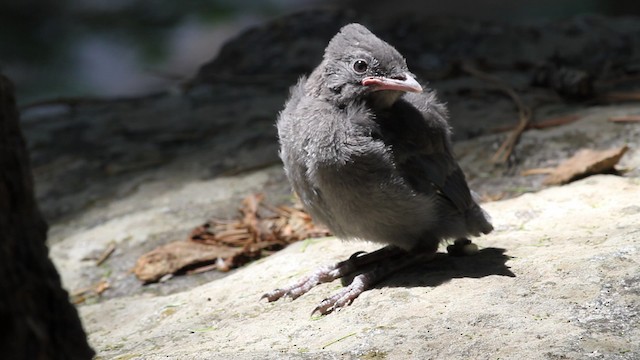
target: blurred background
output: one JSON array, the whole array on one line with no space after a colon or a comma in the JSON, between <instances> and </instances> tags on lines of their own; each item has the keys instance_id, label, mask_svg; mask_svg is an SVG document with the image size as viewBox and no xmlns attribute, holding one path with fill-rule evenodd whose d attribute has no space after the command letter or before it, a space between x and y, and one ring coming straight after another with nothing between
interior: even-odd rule
<instances>
[{"instance_id":1,"label":"blurred background","mask_svg":"<svg viewBox=\"0 0 640 360\"><path fill-rule=\"evenodd\" d=\"M21 104L62 97L126 97L151 93L177 86L191 78L201 65L215 57L221 46L228 40L249 27L282 15L313 8L343 8L374 17L402 15L411 16L457 16L477 18L485 20L523 23L553 20L577 14L591 13L607 15L640 15L640 1L634 0L485 0L430 0L419 2L404 0L386 1L364 0L338 1L296 0L220 0L198 1L154 0L2 0L0 4L0 71L15 81L18 98Z\"/></svg>"}]
</instances>

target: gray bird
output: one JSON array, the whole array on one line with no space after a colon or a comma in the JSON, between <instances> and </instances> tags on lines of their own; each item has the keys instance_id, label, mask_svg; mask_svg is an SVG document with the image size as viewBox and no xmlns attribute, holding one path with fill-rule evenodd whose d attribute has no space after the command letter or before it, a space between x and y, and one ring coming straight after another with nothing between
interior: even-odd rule
<instances>
[{"instance_id":1,"label":"gray bird","mask_svg":"<svg viewBox=\"0 0 640 360\"><path fill-rule=\"evenodd\" d=\"M487 215L475 201L462 171L453 156L446 107L437 100L434 92L425 92L408 69L405 60L395 48L377 37L362 25L350 24L343 27L328 44L322 62L308 77L302 77L291 90L291 94L277 122L280 145L280 156L291 185L314 220L324 224L339 238L367 240L387 245L373 253L356 253L349 259L320 269L290 286L267 293L262 297L274 301L284 296L296 298L320 283L330 281L352 273L358 273L350 284L335 295L322 301L315 311L325 314L349 304L361 293L391 273L410 265L433 257L441 241L455 240L458 245L469 244L468 237L491 232L493 228Z\"/></svg>"}]
</instances>

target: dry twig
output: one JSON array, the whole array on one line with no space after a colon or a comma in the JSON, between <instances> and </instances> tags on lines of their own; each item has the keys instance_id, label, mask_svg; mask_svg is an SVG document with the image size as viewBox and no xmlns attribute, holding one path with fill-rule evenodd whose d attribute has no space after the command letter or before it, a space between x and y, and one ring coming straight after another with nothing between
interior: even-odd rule
<instances>
[{"instance_id":1,"label":"dry twig","mask_svg":"<svg viewBox=\"0 0 640 360\"><path fill-rule=\"evenodd\" d=\"M115 251L116 247L115 243L110 243L106 250L100 255L96 261L96 266L99 266L107 260L111 255Z\"/></svg>"},{"instance_id":2,"label":"dry twig","mask_svg":"<svg viewBox=\"0 0 640 360\"><path fill-rule=\"evenodd\" d=\"M468 63L464 63L462 67L463 70L473 76L490 83L498 89L508 95L513 101L518 109L519 119L519 123L492 157L491 161L495 163L504 163L508 160L516 145L521 135L530 123L532 116L532 112L531 108L527 106L513 88L502 80L496 77L479 70Z\"/></svg>"},{"instance_id":3,"label":"dry twig","mask_svg":"<svg viewBox=\"0 0 640 360\"><path fill-rule=\"evenodd\" d=\"M100 296L103 292L110 288L110 283L105 279L103 279L90 286L74 291L70 293L71 302L74 304L79 304L85 302L87 298L96 297Z\"/></svg>"},{"instance_id":4,"label":"dry twig","mask_svg":"<svg viewBox=\"0 0 640 360\"><path fill-rule=\"evenodd\" d=\"M546 175L550 174L554 172L556 168L534 168L530 169L524 170L519 174L522 176L528 176L546 174Z\"/></svg>"}]
</instances>

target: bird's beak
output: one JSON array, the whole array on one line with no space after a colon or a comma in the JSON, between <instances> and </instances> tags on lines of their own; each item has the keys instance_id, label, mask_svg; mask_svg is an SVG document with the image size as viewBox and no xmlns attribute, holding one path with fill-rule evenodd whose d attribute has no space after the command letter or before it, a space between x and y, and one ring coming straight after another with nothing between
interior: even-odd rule
<instances>
[{"instance_id":1,"label":"bird's beak","mask_svg":"<svg viewBox=\"0 0 640 360\"><path fill-rule=\"evenodd\" d=\"M362 86L371 86L374 91L387 90L392 90L408 92L415 92L419 93L423 91L422 86L418 83L413 75L409 73L404 73L400 75L392 77L372 76L364 78L362 81Z\"/></svg>"}]
</instances>

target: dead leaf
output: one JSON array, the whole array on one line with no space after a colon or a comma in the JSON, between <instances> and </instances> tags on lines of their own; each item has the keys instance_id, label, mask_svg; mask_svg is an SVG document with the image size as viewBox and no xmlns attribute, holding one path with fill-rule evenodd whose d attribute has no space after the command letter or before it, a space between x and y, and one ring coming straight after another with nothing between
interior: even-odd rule
<instances>
[{"instance_id":1,"label":"dead leaf","mask_svg":"<svg viewBox=\"0 0 640 360\"><path fill-rule=\"evenodd\" d=\"M582 149L569 159L558 165L550 175L545 178L544 184L549 185L565 184L575 179L594 174L602 173L613 170L615 165L619 162L620 159L628 149L626 145L622 147L601 151L589 149Z\"/></svg>"},{"instance_id":2,"label":"dead leaf","mask_svg":"<svg viewBox=\"0 0 640 360\"><path fill-rule=\"evenodd\" d=\"M193 229L186 240L173 242L157 248L139 258L133 271L139 279L145 282L154 282L169 274L188 269L187 274L193 274L212 270L227 271L283 248L293 242L309 238L330 235L327 230L314 224L309 216L300 205L272 207L263 203L264 194L251 194L244 199L237 219L227 220L213 219Z\"/></svg>"},{"instance_id":3,"label":"dead leaf","mask_svg":"<svg viewBox=\"0 0 640 360\"><path fill-rule=\"evenodd\" d=\"M145 254L138 259L133 271L138 278L145 282L153 282L158 281L163 275L174 273L179 271L190 265L199 264L214 261L219 257L223 258L230 257L243 250L222 245L204 244L194 241L186 241L182 240L169 243L159 247L150 252Z\"/></svg>"}]
</instances>

